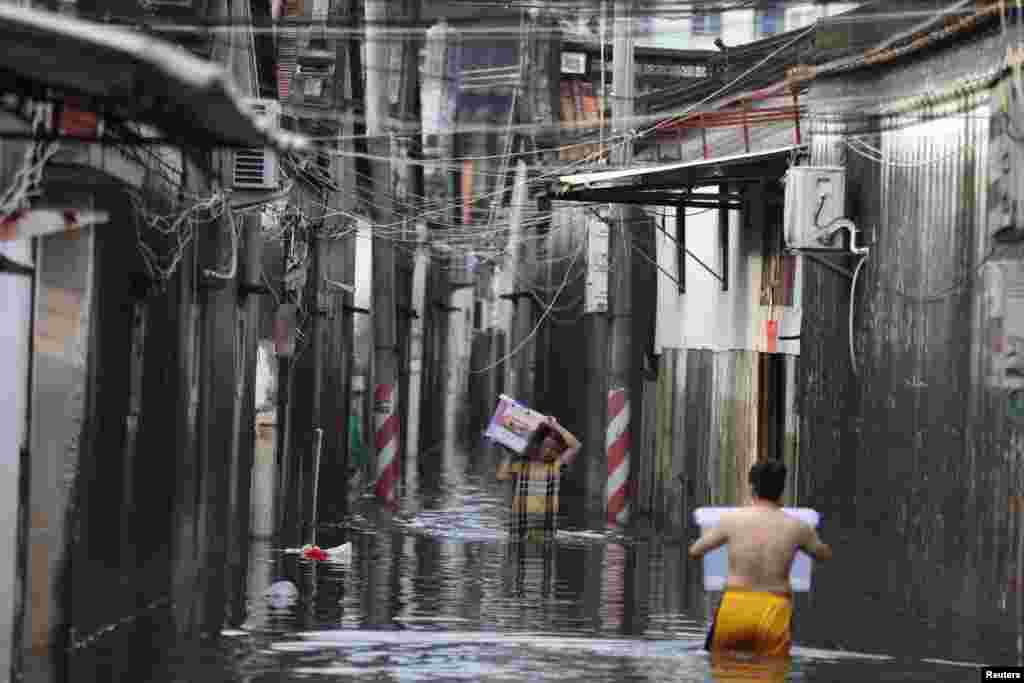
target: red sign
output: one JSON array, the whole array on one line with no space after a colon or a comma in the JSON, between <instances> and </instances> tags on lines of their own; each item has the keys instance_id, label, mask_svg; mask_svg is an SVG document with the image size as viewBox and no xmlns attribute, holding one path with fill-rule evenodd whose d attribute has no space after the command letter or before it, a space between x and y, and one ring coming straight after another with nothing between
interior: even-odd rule
<instances>
[{"instance_id":1,"label":"red sign","mask_svg":"<svg viewBox=\"0 0 1024 683\"><path fill-rule=\"evenodd\" d=\"M98 114L81 108L77 99L73 98L67 98L58 109L58 118L56 122L56 127L59 134L70 137L90 139L98 138L100 134L101 122Z\"/></svg>"},{"instance_id":2,"label":"red sign","mask_svg":"<svg viewBox=\"0 0 1024 683\"><path fill-rule=\"evenodd\" d=\"M766 323L766 334L767 340L766 349L767 353L773 353L777 352L778 331L778 322L774 320L768 320Z\"/></svg>"}]
</instances>

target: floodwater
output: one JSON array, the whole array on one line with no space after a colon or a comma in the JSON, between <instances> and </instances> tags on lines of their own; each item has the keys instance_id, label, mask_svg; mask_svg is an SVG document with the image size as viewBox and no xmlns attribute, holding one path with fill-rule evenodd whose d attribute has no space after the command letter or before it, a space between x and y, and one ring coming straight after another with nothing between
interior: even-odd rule
<instances>
[{"instance_id":1,"label":"floodwater","mask_svg":"<svg viewBox=\"0 0 1024 683\"><path fill-rule=\"evenodd\" d=\"M899 638L893 638L893 652L859 652L856 648L822 649L802 644L798 630L793 658L782 666L753 661L713 661L702 648L714 601L700 586L700 565L685 559L685 543L646 536L624 536L605 531L561 530L552 546L510 544L505 537L506 493L493 477L493 463L487 454L470 455L453 449L436 456L441 463L397 513L382 518L369 503L343 525L322 527L319 542L326 547L347 538L352 541L352 556L312 563L260 542L254 545L248 591L249 615L240 628L224 630L220 640L185 649L162 647L155 635L158 620L134 626L134 644L115 638L93 653L95 680L286 682L299 681L658 681L960 681L977 679L979 664L900 655ZM804 610L818 608L798 599L795 617L798 626ZM280 589L281 581L290 581L297 589L294 595ZM865 629L885 628L885 624L864 625Z\"/></svg>"}]
</instances>

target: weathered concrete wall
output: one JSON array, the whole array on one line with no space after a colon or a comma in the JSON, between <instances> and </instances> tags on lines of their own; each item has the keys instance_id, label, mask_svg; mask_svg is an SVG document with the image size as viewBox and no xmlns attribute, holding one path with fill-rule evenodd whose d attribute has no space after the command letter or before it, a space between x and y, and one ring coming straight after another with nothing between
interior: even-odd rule
<instances>
[{"instance_id":1,"label":"weathered concrete wall","mask_svg":"<svg viewBox=\"0 0 1024 683\"><path fill-rule=\"evenodd\" d=\"M16 609L20 600L18 593L18 574L20 522L19 517L19 485L22 472L22 453L27 452L26 433L28 407L29 347L32 283L31 274L0 274L0 358L6 359L0 368L0 444L0 558L0 630L0 677L6 677L11 670L12 639ZM18 240L0 244L0 253L17 263L33 266L33 253L30 240ZM25 150L13 145L4 145L0 152L0 175L7 183L15 170L19 154Z\"/></svg>"}]
</instances>

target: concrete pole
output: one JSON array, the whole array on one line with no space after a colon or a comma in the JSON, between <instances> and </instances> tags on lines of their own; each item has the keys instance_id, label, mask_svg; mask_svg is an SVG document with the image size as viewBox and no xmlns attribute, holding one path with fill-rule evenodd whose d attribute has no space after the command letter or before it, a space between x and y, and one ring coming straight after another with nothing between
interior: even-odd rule
<instances>
[{"instance_id":1,"label":"concrete pole","mask_svg":"<svg viewBox=\"0 0 1024 683\"><path fill-rule=\"evenodd\" d=\"M629 517L624 498L628 479L630 437L630 395L632 363L631 339L632 259L632 238L629 225L632 212L629 206L618 206L610 237L612 258L611 327L610 375L608 395L606 447L606 502L609 522L624 523ZM612 128L615 134L624 134L632 128L635 81L632 0L615 0L614 19ZM623 168L632 162L632 141L627 141L616 150L615 163Z\"/></svg>"},{"instance_id":2,"label":"concrete pole","mask_svg":"<svg viewBox=\"0 0 1024 683\"><path fill-rule=\"evenodd\" d=\"M235 391L236 383L238 316L237 285L237 245L233 222L229 217L208 232L208 239L200 243L200 262L204 267L200 274L201 330L200 345L200 393L198 437L201 474L198 536L201 549L203 618L202 629L203 633L218 633L224 622L228 580L228 539L233 515L231 471L238 455Z\"/></svg>"},{"instance_id":3,"label":"concrete pole","mask_svg":"<svg viewBox=\"0 0 1024 683\"><path fill-rule=\"evenodd\" d=\"M527 401L522 395L524 388L525 364L521 363L525 348L519 348L529 334L529 327L523 332L524 321L529 321L529 309L523 310L521 316L519 302L523 295L522 276L523 267L522 254L523 244L522 223L523 207L526 201L526 189L527 171L526 164L521 158L516 165L512 201L509 216L509 237L506 260L503 265L502 274L504 281L502 296L510 299L508 307L511 313L508 327L507 348L502 355L513 354L506 362L504 369L505 373L504 392L520 401ZM495 396L488 396L489 400L496 400Z\"/></svg>"},{"instance_id":4,"label":"concrete pole","mask_svg":"<svg viewBox=\"0 0 1024 683\"><path fill-rule=\"evenodd\" d=\"M419 410L422 352L423 293L425 289L425 265L423 248L426 238L426 224L419 217L421 203L419 199L424 193L424 174L422 164L403 163L400 168L396 193L401 202L403 217L403 235L417 246L403 260L406 270L405 276L400 279L408 305L401 311L404 317L399 341L404 365L402 414L408 416L407 428L404 432L402 469L404 490L414 489L418 466L416 459L418 451ZM403 143L400 147L403 157L414 161L422 158L421 86L419 56L421 40L418 35L409 34L402 43L403 49L399 99L401 132ZM421 0L405 0L402 25L413 26L419 24ZM422 281L417 291L418 276Z\"/></svg>"},{"instance_id":5,"label":"concrete pole","mask_svg":"<svg viewBox=\"0 0 1024 683\"><path fill-rule=\"evenodd\" d=\"M239 219L240 224L242 252L238 257L245 260L240 264L240 287L242 298L244 339L240 346L243 358L239 366L243 372L236 380L235 411L237 418L235 434L238 441L237 456L231 479L233 490L233 508L236 512L229 538L229 591L234 590L230 612L232 623L241 623L245 614L245 595L236 594L240 587L244 587L248 573L249 541L252 530L252 473L255 460L256 434L255 389L259 343L260 317L263 305L261 276L262 272L263 238L259 215L250 213Z\"/></svg>"},{"instance_id":6,"label":"concrete pole","mask_svg":"<svg viewBox=\"0 0 1024 683\"><path fill-rule=\"evenodd\" d=\"M429 267L429 251L426 243L427 227L424 221L416 221L417 243L414 259L411 300L412 316L410 328L409 353L408 406L406 453L406 486L409 493L414 494L418 487L418 478L420 443L420 421L423 378L424 320L427 314L426 307L427 272Z\"/></svg>"},{"instance_id":7,"label":"concrete pole","mask_svg":"<svg viewBox=\"0 0 1024 683\"><path fill-rule=\"evenodd\" d=\"M277 494L274 506L275 524L275 532L279 544L286 541L286 530L290 517L289 493L295 478L292 473L290 434L291 430L292 351L284 348L285 339L275 339L276 343L282 345L277 348L278 374L275 420L277 437L275 445L275 457ZM282 300L276 314L275 324L281 325L282 313L286 306L290 309L294 306L293 295L287 288L282 288ZM289 233L285 235L284 246L282 253L282 273L287 272L287 263L294 237ZM282 334L283 330L277 329L274 336Z\"/></svg>"},{"instance_id":8,"label":"concrete pole","mask_svg":"<svg viewBox=\"0 0 1024 683\"><path fill-rule=\"evenodd\" d=\"M396 503L396 489L400 474L398 447L399 414L397 408L398 352L396 334L395 275L395 257L393 243L386 234L392 230L393 218L391 191L391 147L388 128L391 104L388 91L389 71L389 40L383 27L388 18L386 0L365 0L366 75L365 106L368 145L372 158L374 196L373 281L374 363L375 492L379 500L388 504Z\"/></svg>"},{"instance_id":9,"label":"concrete pole","mask_svg":"<svg viewBox=\"0 0 1024 683\"><path fill-rule=\"evenodd\" d=\"M308 422L303 425L309 432L302 435L304 461L303 466L303 486L301 492L302 526L301 540L315 538L317 487L319 480L320 451L324 425L323 412L323 395L325 367L325 355L327 351L327 325L329 312L325 279L328 242L320 236L313 236L309 247L313 253L313 262L310 268L309 309L312 314L310 349L311 359L311 371L309 377L309 411Z\"/></svg>"},{"instance_id":10,"label":"concrete pole","mask_svg":"<svg viewBox=\"0 0 1024 683\"><path fill-rule=\"evenodd\" d=\"M586 230L585 235L587 254L583 325L583 340L585 344L584 387L585 414L582 439L584 450L577 462L581 472L584 500L583 509L575 512L585 512L587 521L604 518L607 469L604 454L609 363L608 276L608 226L602 219L587 212L586 217Z\"/></svg>"},{"instance_id":11,"label":"concrete pole","mask_svg":"<svg viewBox=\"0 0 1024 683\"><path fill-rule=\"evenodd\" d=\"M515 381L514 388L516 399L533 406L534 394L534 359L535 339L530 336L535 325L535 302L529 288L535 280L535 229L523 227L522 216L528 201L527 192L527 165L521 159L517 167L515 188L513 194L512 220L519 235L520 245L515 272L517 277L515 304L516 308L510 349L519 349L511 360Z\"/></svg>"}]
</instances>

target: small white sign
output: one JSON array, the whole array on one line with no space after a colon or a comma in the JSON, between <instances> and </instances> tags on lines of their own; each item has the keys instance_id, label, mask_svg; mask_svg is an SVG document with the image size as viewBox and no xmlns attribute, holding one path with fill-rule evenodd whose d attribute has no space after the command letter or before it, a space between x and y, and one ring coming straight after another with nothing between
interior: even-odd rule
<instances>
[{"instance_id":1,"label":"small white sign","mask_svg":"<svg viewBox=\"0 0 1024 683\"><path fill-rule=\"evenodd\" d=\"M561 71L563 74L584 75L586 72L587 54L582 52L561 52Z\"/></svg>"},{"instance_id":2,"label":"small white sign","mask_svg":"<svg viewBox=\"0 0 1024 683\"><path fill-rule=\"evenodd\" d=\"M587 240L587 273L585 287L584 313L604 312L608 310L609 233L609 225L593 217L588 223Z\"/></svg>"},{"instance_id":3,"label":"small white sign","mask_svg":"<svg viewBox=\"0 0 1024 683\"><path fill-rule=\"evenodd\" d=\"M304 81L303 93L305 97L313 97L318 98L323 96L324 79L319 78L309 78Z\"/></svg>"},{"instance_id":4,"label":"small white sign","mask_svg":"<svg viewBox=\"0 0 1024 683\"><path fill-rule=\"evenodd\" d=\"M991 386L1008 389L1024 390L1024 263L1017 261L1002 261L987 264L985 275L985 290L988 340L990 345L991 359L989 376Z\"/></svg>"}]
</instances>

